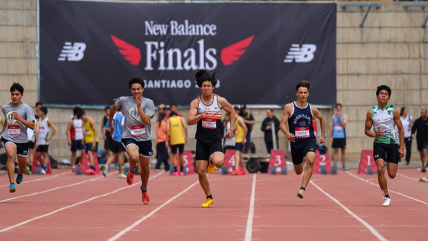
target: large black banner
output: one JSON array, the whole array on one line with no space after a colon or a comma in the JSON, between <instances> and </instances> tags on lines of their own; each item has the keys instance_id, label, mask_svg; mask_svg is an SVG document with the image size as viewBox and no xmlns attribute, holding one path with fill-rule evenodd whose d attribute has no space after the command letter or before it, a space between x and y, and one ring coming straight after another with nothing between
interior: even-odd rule
<instances>
[{"instance_id":1,"label":"large black banner","mask_svg":"<svg viewBox=\"0 0 428 241\"><path fill-rule=\"evenodd\" d=\"M309 100L313 104L333 105L336 101L336 4L232 4L228 3L208 4L169 4L85 2L42 0L40 4L40 101L50 104L76 104L99 105L112 104L112 99L124 95L129 95L128 80L135 75L146 81L144 96L152 99L156 103L187 105L202 91L195 87L194 74L198 68L217 71L218 84L214 92L225 97L231 104L275 104L282 105L295 99L295 84L302 80L308 80L312 84Z\"/></svg>"}]
</instances>

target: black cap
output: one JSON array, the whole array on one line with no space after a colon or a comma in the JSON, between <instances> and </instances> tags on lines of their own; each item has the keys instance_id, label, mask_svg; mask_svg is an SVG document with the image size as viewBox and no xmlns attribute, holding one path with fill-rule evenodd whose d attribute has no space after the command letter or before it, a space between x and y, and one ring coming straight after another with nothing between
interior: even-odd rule
<instances>
[{"instance_id":1,"label":"black cap","mask_svg":"<svg viewBox=\"0 0 428 241\"><path fill-rule=\"evenodd\" d=\"M242 104L241 107L241 109L246 109L246 107L247 109L246 104Z\"/></svg>"}]
</instances>

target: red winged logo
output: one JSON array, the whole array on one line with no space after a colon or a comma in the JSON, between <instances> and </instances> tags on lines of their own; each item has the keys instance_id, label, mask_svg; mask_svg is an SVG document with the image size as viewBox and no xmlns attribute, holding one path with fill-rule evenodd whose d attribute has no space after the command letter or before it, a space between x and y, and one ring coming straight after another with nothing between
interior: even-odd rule
<instances>
[{"instance_id":1,"label":"red winged logo","mask_svg":"<svg viewBox=\"0 0 428 241\"><path fill-rule=\"evenodd\" d=\"M221 50L221 59L223 63L225 66L230 65L239 60L240 56L244 54L246 52L246 48L251 44L254 37L255 36L251 36L251 37L245 39L241 41L231 45Z\"/></svg>"},{"instance_id":2,"label":"red winged logo","mask_svg":"<svg viewBox=\"0 0 428 241\"><path fill-rule=\"evenodd\" d=\"M111 37L113 41L118 48L119 51L130 64L133 65L137 66L139 63L141 59L141 53L140 49L116 37L112 35L111 36Z\"/></svg>"}]
</instances>

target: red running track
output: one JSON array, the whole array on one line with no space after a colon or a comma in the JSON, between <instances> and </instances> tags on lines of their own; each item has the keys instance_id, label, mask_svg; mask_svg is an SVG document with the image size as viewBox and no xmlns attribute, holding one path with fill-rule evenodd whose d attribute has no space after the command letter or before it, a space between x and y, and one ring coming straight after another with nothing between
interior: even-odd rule
<instances>
[{"instance_id":1,"label":"red running track","mask_svg":"<svg viewBox=\"0 0 428 241\"><path fill-rule=\"evenodd\" d=\"M159 241L166 240L318 240L426 240L428 205L428 183L418 182L423 173L415 169L399 169L399 174L394 180L388 179L392 203L391 207L382 207L383 199L378 185L376 175L358 175L356 169L347 173L339 170L339 175L314 175L302 200L296 196L302 177L290 172L287 176L262 174L239 176L222 176L218 171L208 176L215 203L208 210L200 207L205 198L195 175L173 177L165 173L157 173L152 171L149 183L150 205L142 205L139 187L139 177L135 177L135 184L129 187L124 179L116 179L116 172L111 172L107 178L100 176L76 176L67 170L56 170L52 176L24 176L24 182L17 186L17 193L8 194L7 175L0 176L0 240L135 240L139 239Z\"/></svg>"}]
</instances>

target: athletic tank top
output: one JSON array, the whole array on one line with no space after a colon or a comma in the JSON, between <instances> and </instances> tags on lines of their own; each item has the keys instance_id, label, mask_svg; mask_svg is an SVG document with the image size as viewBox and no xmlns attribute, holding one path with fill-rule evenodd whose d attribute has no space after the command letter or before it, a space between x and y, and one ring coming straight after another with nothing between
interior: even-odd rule
<instances>
[{"instance_id":1,"label":"athletic tank top","mask_svg":"<svg viewBox=\"0 0 428 241\"><path fill-rule=\"evenodd\" d=\"M196 139L206 141L211 141L214 139L221 139L223 134L222 115L221 109L218 104L218 96L214 94L213 101L211 105L207 106L203 103L200 96L198 97L199 101L197 115L201 114L206 111L209 112L207 116L198 121L197 125L197 129L195 137Z\"/></svg>"},{"instance_id":2,"label":"athletic tank top","mask_svg":"<svg viewBox=\"0 0 428 241\"><path fill-rule=\"evenodd\" d=\"M186 144L185 143L184 130L183 125L181 121L181 117L177 116L174 116L169 118L170 122L170 129L169 127L170 135L170 145Z\"/></svg>"},{"instance_id":3,"label":"athletic tank top","mask_svg":"<svg viewBox=\"0 0 428 241\"><path fill-rule=\"evenodd\" d=\"M411 130L409 130L409 126L411 125L412 117L413 116L407 115L403 120L403 118L401 115L400 117L402 124L404 132L404 137L407 138L411 137ZM398 131L397 128L396 131ZM398 135L398 132L397 133Z\"/></svg>"},{"instance_id":4,"label":"athletic tank top","mask_svg":"<svg viewBox=\"0 0 428 241\"><path fill-rule=\"evenodd\" d=\"M238 120L243 117L239 116L235 123L235 143L241 143L244 139L244 128L239 125Z\"/></svg>"},{"instance_id":5,"label":"athletic tank top","mask_svg":"<svg viewBox=\"0 0 428 241\"><path fill-rule=\"evenodd\" d=\"M40 116L39 122L39 126L38 141L37 139L38 145L49 145L49 141L46 141L45 139L49 134L49 127L47 121L48 121L48 117L46 117L43 121Z\"/></svg>"},{"instance_id":6,"label":"athletic tank top","mask_svg":"<svg viewBox=\"0 0 428 241\"><path fill-rule=\"evenodd\" d=\"M371 108L372 120L373 124L374 132L377 132L380 128L384 134L374 140L375 143L388 144L398 144L399 142L398 135L396 131L395 126L394 118L393 114L395 106L389 104L384 108L379 108L378 104Z\"/></svg>"},{"instance_id":7,"label":"athletic tank top","mask_svg":"<svg viewBox=\"0 0 428 241\"><path fill-rule=\"evenodd\" d=\"M339 119L338 117L337 119L337 115L334 115L333 126L333 138L339 138L337 139L345 138L346 136L345 131L345 127L343 127ZM341 117L342 120L344 120L345 116L345 114L342 114Z\"/></svg>"},{"instance_id":8,"label":"athletic tank top","mask_svg":"<svg viewBox=\"0 0 428 241\"><path fill-rule=\"evenodd\" d=\"M296 105L295 102L292 102L293 110L292 115L290 115L288 123L289 125L289 130L295 137L295 142L290 142L291 147L302 147L308 142L316 139L314 132L313 123L313 117L311 107L309 103L304 107L302 108Z\"/></svg>"},{"instance_id":9,"label":"athletic tank top","mask_svg":"<svg viewBox=\"0 0 428 241\"><path fill-rule=\"evenodd\" d=\"M28 141L35 142L35 134L34 136L35 131L29 128L27 128L27 131Z\"/></svg>"},{"instance_id":10,"label":"athletic tank top","mask_svg":"<svg viewBox=\"0 0 428 241\"><path fill-rule=\"evenodd\" d=\"M72 123L72 127L74 131L73 135L72 140L83 140L84 135L83 130L83 121L81 119L77 119L73 118Z\"/></svg>"},{"instance_id":11,"label":"athletic tank top","mask_svg":"<svg viewBox=\"0 0 428 241\"><path fill-rule=\"evenodd\" d=\"M90 122L91 118L88 118L87 122L83 122L83 124L85 131L85 142L87 143L92 143L95 137L94 132L94 130L90 124ZM98 137L96 137L96 142L98 142Z\"/></svg>"}]
</instances>

